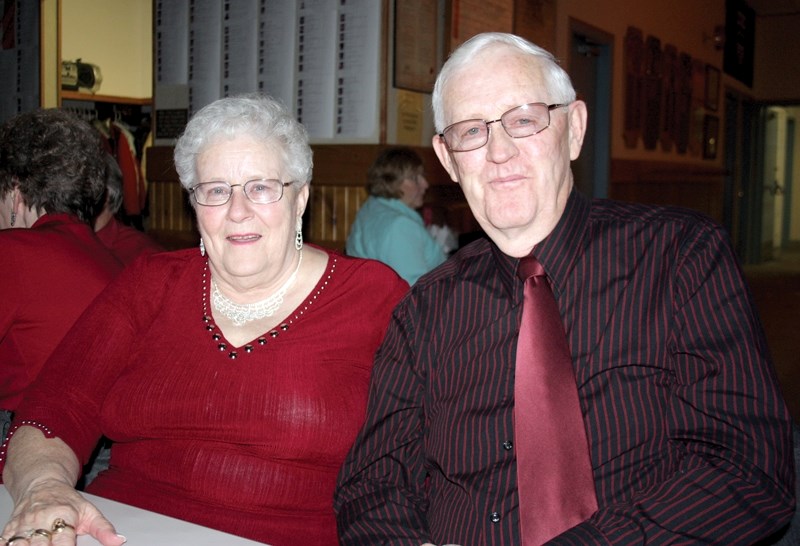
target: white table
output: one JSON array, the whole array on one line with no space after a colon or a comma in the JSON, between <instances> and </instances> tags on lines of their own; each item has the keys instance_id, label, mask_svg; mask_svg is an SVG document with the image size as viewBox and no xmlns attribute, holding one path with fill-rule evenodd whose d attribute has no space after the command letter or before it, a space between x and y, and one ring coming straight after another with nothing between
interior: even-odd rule
<instances>
[{"instance_id":1,"label":"white table","mask_svg":"<svg viewBox=\"0 0 800 546\"><path fill-rule=\"evenodd\" d=\"M117 531L127 538L126 546L252 546L260 543L194 524L92 495L82 494L91 502L113 523ZM13 509L13 504L8 492L0 485L0 530L8 520ZM78 546L96 546L100 544L91 537L81 535L77 542Z\"/></svg>"}]
</instances>

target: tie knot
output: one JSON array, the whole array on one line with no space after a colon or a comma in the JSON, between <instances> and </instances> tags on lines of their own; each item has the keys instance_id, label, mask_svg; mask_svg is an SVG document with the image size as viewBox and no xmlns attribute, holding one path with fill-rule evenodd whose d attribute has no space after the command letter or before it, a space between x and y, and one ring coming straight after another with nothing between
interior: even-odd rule
<instances>
[{"instance_id":1,"label":"tie knot","mask_svg":"<svg viewBox=\"0 0 800 546\"><path fill-rule=\"evenodd\" d=\"M517 271L518 277L524 281L533 276L544 277L546 274L543 267L534 256L528 256L521 259Z\"/></svg>"}]
</instances>

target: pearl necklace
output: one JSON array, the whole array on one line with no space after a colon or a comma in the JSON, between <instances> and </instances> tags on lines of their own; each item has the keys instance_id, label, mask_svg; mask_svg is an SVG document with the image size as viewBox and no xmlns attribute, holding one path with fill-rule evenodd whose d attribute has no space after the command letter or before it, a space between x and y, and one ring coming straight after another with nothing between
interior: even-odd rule
<instances>
[{"instance_id":1,"label":"pearl necklace","mask_svg":"<svg viewBox=\"0 0 800 546\"><path fill-rule=\"evenodd\" d=\"M216 283L212 280L212 303L215 309L232 321L235 326L241 326L251 321L273 316L283 303L285 294L296 280L302 260L302 250L300 250L298 263L293 273L275 294L263 300L249 304L239 304L232 301L221 293Z\"/></svg>"}]
</instances>

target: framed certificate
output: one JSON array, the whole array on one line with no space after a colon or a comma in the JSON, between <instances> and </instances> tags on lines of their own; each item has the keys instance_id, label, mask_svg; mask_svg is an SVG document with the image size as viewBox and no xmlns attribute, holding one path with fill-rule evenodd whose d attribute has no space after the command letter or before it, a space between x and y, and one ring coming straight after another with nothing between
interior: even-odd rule
<instances>
[{"instance_id":1,"label":"framed certificate","mask_svg":"<svg viewBox=\"0 0 800 546\"><path fill-rule=\"evenodd\" d=\"M437 45L439 41L438 26L438 3L427 0L396 0L394 18L394 87L425 93L432 92L438 70Z\"/></svg>"}]
</instances>

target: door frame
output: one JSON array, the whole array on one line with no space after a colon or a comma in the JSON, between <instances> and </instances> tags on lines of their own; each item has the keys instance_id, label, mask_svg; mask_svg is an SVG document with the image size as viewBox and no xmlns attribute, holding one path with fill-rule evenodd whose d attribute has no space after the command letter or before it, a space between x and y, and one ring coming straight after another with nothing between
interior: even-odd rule
<instances>
[{"instance_id":1,"label":"door frame","mask_svg":"<svg viewBox=\"0 0 800 546\"><path fill-rule=\"evenodd\" d=\"M612 71L614 36L587 23L570 17L569 22L569 71L573 80L587 80L586 88L576 89L579 94L578 98L585 100L589 109L587 132L584 138L583 148L593 150L590 158L581 163L578 167L584 176L589 172L591 177L589 184L589 197L608 197L610 178L611 151ZM591 74L576 74L576 68L579 64L574 57L579 54L596 60ZM576 44L580 44L582 51L578 53ZM581 161L580 156L573 164Z\"/></svg>"}]
</instances>

